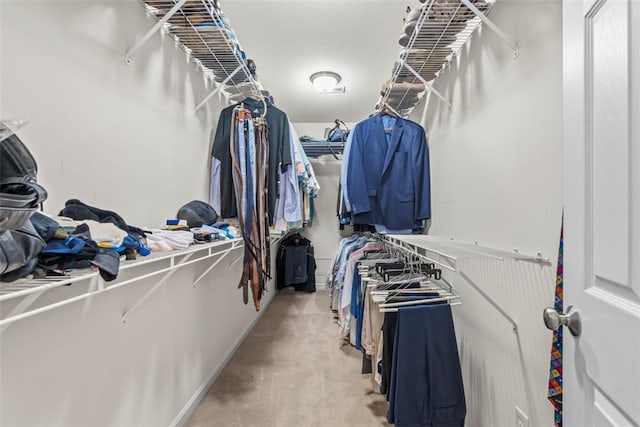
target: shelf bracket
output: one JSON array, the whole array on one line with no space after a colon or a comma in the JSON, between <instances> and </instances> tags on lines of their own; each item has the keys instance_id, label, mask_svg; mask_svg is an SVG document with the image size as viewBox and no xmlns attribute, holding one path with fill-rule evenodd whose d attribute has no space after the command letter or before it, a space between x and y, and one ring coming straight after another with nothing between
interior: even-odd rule
<instances>
[{"instance_id":1,"label":"shelf bracket","mask_svg":"<svg viewBox=\"0 0 640 427\"><path fill-rule=\"evenodd\" d=\"M234 260L229 266L229 270L231 270L234 265L239 261L244 258L245 254L243 253Z\"/></svg>"},{"instance_id":2,"label":"shelf bracket","mask_svg":"<svg viewBox=\"0 0 640 427\"><path fill-rule=\"evenodd\" d=\"M518 326L516 321L496 302L478 285L465 273L459 270L458 275L462 278L480 294L489 304L493 307L512 325L512 329L515 334L518 334Z\"/></svg>"},{"instance_id":3,"label":"shelf bracket","mask_svg":"<svg viewBox=\"0 0 640 427\"><path fill-rule=\"evenodd\" d=\"M234 241L231 247L223 251L219 252L213 255L222 255L218 259L203 272L199 277L195 279L193 283L193 287L196 287L199 282L211 271L232 251L238 247Z\"/></svg>"},{"instance_id":4,"label":"shelf bracket","mask_svg":"<svg viewBox=\"0 0 640 427\"><path fill-rule=\"evenodd\" d=\"M196 112L211 98L216 94L221 91L228 82L230 80L244 67L244 64L241 64L219 84L216 88L197 105L195 109Z\"/></svg>"},{"instance_id":5,"label":"shelf bracket","mask_svg":"<svg viewBox=\"0 0 640 427\"><path fill-rule=\"evenodd\" d=\"M147 42L168 20L185 4L187 0L178 0L178 2L168 11L166 15L157 22L134 46L125 53L125 63L130 66L131 63L131 59L137 50Z\"/></svg>"},{"instance_id":6,"label":"shelf bracket","mask_svg":"<svg viewBox=\"0 0 640 427\"><path fill-rule=\"evenodd\" d=\"M519 45L510 38L482 12L473 4L471 0L461 0L462 3L478 17L482 20L482 22L494 31L513 51L514 58L517 58L519 55Z\"/></svg>"},{"instance_id":7,"label":"shelf bracket","mask_svg":"<svg viewBox=\"0 0 640 427\"><path fill-rule=\"evenodd\" d=\"M9 318L23 314L27 310L45 291L44 289L36 293L33 293L27 296L15 306L13 310L9 314L6 318ZM0 335L11 325L9 322L4 324L0 325Z\"/></svg>"},{"instance_id":8,"label":"shelf bracket","mask_svg":"<svg viewBox=\"0 0 640 427\"><path fill-rule=\"evenodd\" d=\"M402 65L409 71L426 86L429 91L433 93L451 109L453 108L451 103L439 92L416 71L408 64L404 61L402 61Z\"/></svg>"},{"instance_id":9,"label":"shelf bracket","mask_svg":"<svg viewBox=\"0 0 640 427\"><path fill-rule=\"evenodd\" d=\"M126 323L128 317L134 312L154 293L162 286L166 283L166 282L174 273L178 271L178 267L188 261L194 253L193 252L187 254L181 259L179 263L175 264L172 263L171 270L166 272L164 276L150 289L142 296L130 309L123 313L122 317L122 322ZM174 259L172 257L172 262Z\"/></svg>"}]
</instances>

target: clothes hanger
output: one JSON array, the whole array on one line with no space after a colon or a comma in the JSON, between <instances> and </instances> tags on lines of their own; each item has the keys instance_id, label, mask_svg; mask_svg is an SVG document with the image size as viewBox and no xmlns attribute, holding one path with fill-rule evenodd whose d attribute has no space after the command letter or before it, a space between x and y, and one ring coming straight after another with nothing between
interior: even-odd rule
<instances>
[{"instance_id":1,"label":"clothes hanger","mask_svg":"<svg viewBox=\"0 0 640 427\"><path fill-rule=\"evenodd\" d=\"M459 305L463 303L457 299L460 298L456 296L448 297L436 298L395 303L379 304L378 306L381 313L392 312L397 312L399 307L413 306L422 305L426 305L434 303L443 302L447 302L450 306Z\"/></svg>"},{"instance_id":2,"label":"clothes hanger","mask_svg":"<svg viewBox=\"0 0 640 427\"><path fill-rule=\"evenodd\" d=\"M429 289L424 289L419 292L407 293L399 293L389 292L389 294L385 296L385 301L380 303L384 304L390 304L410 302L428 299L447 297L456 296L450 293L442 293L437 290Z\"/></svg>"},{"instance_id":3,"label":"clothes hanger","mask_svg":"<svg viewBox=\"0 0 640 427\"><path fill-rule=\"evenodd\" d=\"M387 115L393 117L397 117L397 115L390 107L387 103L384 103L382 109L377 113L382 116L385 115Z\"/></svg>"},{"instance_id":4,"label":"clothes hanger","mask_svg":"<svg viewBox=\"0 0 640 427\"><path fill-rule=\"evenodd\" d=\"M440 286L433 285L431 281L419 281L420 286L412 288L407 287L403 287L388 289L379 286L379 282L373 284L371 292L374 295L384 296L395 295L403 295L418 294L426 292L437 292L443 295L453 295L452 293L444 290ZM409 280L402 283L409 285L417 282Z\"/></svg>"},{"instance_id":5,"label":"clothes hanger","mask_svg":"<svg viewBox=\"0 0 640 427\"><path fill-rule=\"evenodd\" d=\"M406 277L402 277L395 280L390 280L386 281L379 276L362 277L362 280L368 282L375 284L377 291L386 291L402 289L406 289L413 284L419 283L419 287L414 289L420 289L424 285L432 282L430 279L423 275L414 275L414 273L407 273ZM395 285L407 285L404 287L398 287Z\"/></svg>"},{"instance_id":6,"label":"clothes hanger","mask_svg":"<svg viewBox=\"0 0 640 427\"><path fill-rule=\"evenodd\" d=\"M261 117L266 117L268 107L266 99L258 89L255 82L251 86L249 92L245 98L241 103L244 109L244 104L247 99L252 99L256 101L260 101L263 106L263 112Z\"/></svg>"},{"instance_id":7,"label":"clothes hanger","mask_svg":"<svg viewBox=\"0 0 640 427\"><path fill-rule=\"evenodd\" d=\"M384 290L379 287L371 291L371 294L380 297L384 296L385 300L382 304L386 304L390 307L395 307L391 304L403 304L397 306L412 305L418 305L435 302L436 299L444 298L453 299L459 298L459 296L454 294L450 291L448 291L439 286L433 284L434 282L430 280L422 280L419 287L414 287L410 288L406 287L402 287ZM404 301L388 302L389 298L416 295L424 294L427 293L431 293L436 294L431 297ZM415 279L405 281L408 286L416 282Z\"/></svg>"},{"instance_id":8,"label":"clothes hanger","mask_svg":"<svg viewBox=\"0 0 640 427\"><path fill-rule=\"evenodd\" d=\"M401 288L385 290L376 285L379 281L374 281L374 285L367 285L370 289L370 294L376 304L378 304L381 312L390 311L396 311L398 307L414 305L422 305L436 302L455 301L460 298L459 296L438 286L430 285L431 280L420 282L420 287L416 288ZM411 299L412 295L419 298L423 294L432 294L432 296L418 299ZM404 282L408 284L415 283L415 279ZM400 299L400 301L389 301L395 298ZM404 301L402 296L407 297ZM370 287L375 286L375 290Z\"/></svg>"},{"instance_id":9,"label":"clothes hanger","mask_svg":"<svg viewBox=\"0 0 640 427\"><path fill-rule=\"evenodd\" d=\"M386 115L395 118L399 117L399 114L386 102L381 103L381 107L378 111L378 115L382 116ZM384 128L384 131L393 131L394 128Z\"/></svg>"}]
</instances>

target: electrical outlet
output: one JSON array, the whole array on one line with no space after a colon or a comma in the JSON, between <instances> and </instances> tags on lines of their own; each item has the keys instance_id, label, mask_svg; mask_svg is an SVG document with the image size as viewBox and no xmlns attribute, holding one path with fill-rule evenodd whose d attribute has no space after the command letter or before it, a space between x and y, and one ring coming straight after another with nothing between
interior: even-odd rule
<instances>
[{"instance_id":1,"label":"electrical outlet","mask_svg":"<svg viewBox=\"0 0 640 427\"><path fill-rule=\"evenodd\" d=\"M530 427L530 422L529 418L520 408L516 406L515 408L516 410L516 427Z\"/></svg>"}]
</instances>

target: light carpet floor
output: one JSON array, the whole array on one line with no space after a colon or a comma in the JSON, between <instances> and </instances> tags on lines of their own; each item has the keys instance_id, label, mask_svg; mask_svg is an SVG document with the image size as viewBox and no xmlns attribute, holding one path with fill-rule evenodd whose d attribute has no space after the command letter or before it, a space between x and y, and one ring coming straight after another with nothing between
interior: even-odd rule
<instances>
[{"instance_id":1,"label":"light carpet floor","mask_svg":"<svg viewBox=\"0 0 640 427\"><path fill-rule=\"evenodd\" d=\"M387 402L383 395L373 393L370 375L361 375L362 354L350 346L341 346L338 336L337 325L329 308L329 297L327 291L319 291L313 294L294 293L291 289L279 292L262 317L208 392L187 423L188 427L224 426L229 427L274 426L291 427L348 427L391 426L386 421Z\"/></svg>"}]
</instances>

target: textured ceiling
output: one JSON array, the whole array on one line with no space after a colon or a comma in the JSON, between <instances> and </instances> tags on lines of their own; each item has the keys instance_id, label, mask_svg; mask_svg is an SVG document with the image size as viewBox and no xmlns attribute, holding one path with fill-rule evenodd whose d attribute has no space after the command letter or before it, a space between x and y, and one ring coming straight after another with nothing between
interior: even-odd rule
<instances>
[{"instance_id":1,"label":"textured ceiling","mask_svg":"<svg viewBox=\"0 0 640 427\"><path fill-rule=\"evenodd\" d=\"M402 31L406 6L419 7L417 0L222 0L221 7L227 15L241 45L248 57L256 61L258 77L264 88L270 91L279 107L286 112L293 123L310 122L331 123L336 117L346 122L360 121L371 113L378 98L381 84L391 77L393 65L398 56L400 47L397 41ZM345 93L320 93L315 91L309 79L313 72L325 70L334 71L342 76L342 84L347 88Z\"/></svg>"}]
</instances>

